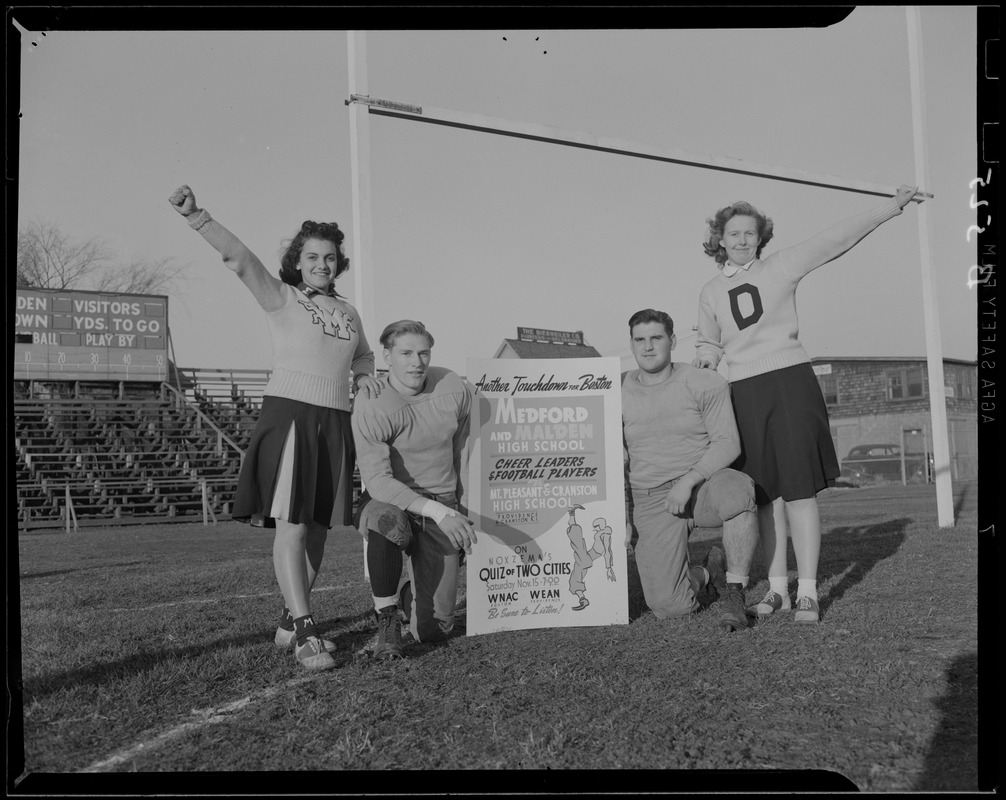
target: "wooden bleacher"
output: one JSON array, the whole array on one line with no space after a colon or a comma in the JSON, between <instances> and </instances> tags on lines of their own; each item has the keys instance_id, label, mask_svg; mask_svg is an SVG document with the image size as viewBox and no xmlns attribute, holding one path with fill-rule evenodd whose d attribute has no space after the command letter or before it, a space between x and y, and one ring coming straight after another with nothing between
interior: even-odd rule
<instances>
[{"instance_id":1,"label":"wooden bleacher","mask_svg":"<svg viewBox=\"0 0 1006 800\"><path fill-rule=\"evenodd\" d=\"M26 386L15 386L15 428L14 435L18 517L23 528L202 518L208 513L215 519L229 515L244 449L256 420L261 394L235 389L233 398L201 390L198 384L189 387L192 398L170 384L123 387L116 383L99 383L39 393Z\"/></svg>"},{"instance_id":2,"label":"wooden bleacher","mask_svg":"<svg viewBox=\"0 0 1006 800\"><path fill-rule=\"evenodd\" d=\"M257 421L268 371L178 369L174 383L85 382L37 385L14 381L16 501L20 528L53 527L229 518L241 462ZM354 473L354 502L359 498L360 480Z\"/></svg>"}]
</instances>

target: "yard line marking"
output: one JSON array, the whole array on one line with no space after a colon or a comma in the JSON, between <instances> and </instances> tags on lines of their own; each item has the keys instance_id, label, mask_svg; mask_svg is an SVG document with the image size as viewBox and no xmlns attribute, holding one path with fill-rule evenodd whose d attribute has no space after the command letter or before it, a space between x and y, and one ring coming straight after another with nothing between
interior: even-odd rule
<instances>
[{"instance_id":1,"label":"yard line marking","mask_svg":"<svg viewBox=\"0 0 1006 800\"><path fill-rule=\"evenodd\" d=\"M216 708L200 709L193 709L191 714L201 718L196 721L185 722L147 741L143 741L115 753L78 771L82 773L92 773L108 771L139 755L148 753L186 734L227 720L253 702L267 701L279 694L316 678L317 674L290 680L285 683Z\"/></svg>"},{"instance_id":2,"label":"yard line marking","mask_svg":"<svg viewBox=\"0 0 1006 800\"><path fill-rule=\"evenodd\" d=\"M195 599L157 604L140 608L118 608L108 609L108 613L117 612L139 612L180 606L184 605L216 603L240 599L254 599L268 597L280 596L278 588L273 592L245 595L236 595L224 597ZM312 589L312 593L319 592L328 592L353 587L357 583L346 583L333 586L316 588Z\"/></svg>"}]
</instances>

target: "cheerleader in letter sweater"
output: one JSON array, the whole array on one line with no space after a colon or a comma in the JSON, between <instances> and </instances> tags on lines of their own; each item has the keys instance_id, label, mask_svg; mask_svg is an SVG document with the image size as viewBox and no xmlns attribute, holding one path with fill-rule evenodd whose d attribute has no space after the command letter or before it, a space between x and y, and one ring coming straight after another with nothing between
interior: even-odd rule
<instances>
[{"instance_id":1,"label":"cheerleader in letter sweater","mask_svg":"<svg viewBox=\"0 0 1006 800\"><path fill-rule=\"evenodd\" d=\"M707 222L709 229L703 248L716 262L721 272L704 286L700 293L695 367L715 369L724 356L743 451L734 466L755 480L760 532L771 587L763 600L748 609L749 615L763 617L792 608L787 583L786 554L787 531L792 540L798 571L796 622L816 623L819 619L817 576L821 531L816 495L839 477L839 465L830 433L826 406L807 354L799 341L795 294L799 281L813 270L838 258L883 223L899 215L915 194L917 187L902 185L891 201L845 220L802 243L761 258L762 250L773 236L773 221L747 202L738 202L717 211Z\"/></svg>"}]
</instances>

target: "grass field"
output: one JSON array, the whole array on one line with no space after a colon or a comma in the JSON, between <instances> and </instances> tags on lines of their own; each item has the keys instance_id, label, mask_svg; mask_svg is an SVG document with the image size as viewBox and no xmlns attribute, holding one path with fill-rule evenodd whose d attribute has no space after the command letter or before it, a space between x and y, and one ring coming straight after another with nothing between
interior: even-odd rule
<instances>
[{"instance_id":1,"label":"grass field","mask_svg":"<svg viewBox=\"0 0 1006 800\"><path fill-rule=\"evenodd\" d=\"M358 536L350 530L333 531L315 596L315 618L339 647L340 669L309 675L271 644L281 601L272 575L270 534L235 523L166 525L26 533L18 539L23 703L23 774L16 738L10 739L9 794L46 792L171 791L339 793L354 787L400 794L450 786L454 791L599 792L613 778L590 770L638 770L613 779L621 792L840 788L870 791L979 791L978 758L978 537L976 484L955 486L956 528L938 529L934 486L831 490L822 495L821 624L798 627L787 614L731 635L717 630L714 613L661 622L645 609L635 570L630 568L630 625L464 636L463 602L458 636L440 645L415 645L404 662L374 662L357 653L375 631ZM414 770L399 777L342 777L327 770ZM720 532L699 530L689 546L699 560ZM768 583L760 563L753 572L751 597L763 593ZM228 772L222 785L208 777ZM273 773L320 771L316 776Z\"/></svg>"}]
</instances>

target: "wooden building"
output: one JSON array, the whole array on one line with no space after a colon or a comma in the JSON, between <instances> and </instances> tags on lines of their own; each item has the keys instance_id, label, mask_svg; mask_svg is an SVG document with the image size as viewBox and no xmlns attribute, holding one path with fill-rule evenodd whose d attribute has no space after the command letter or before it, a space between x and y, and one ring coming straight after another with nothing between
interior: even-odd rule
<instances>
[{"instance_id":1,"label":"wooden building","mask_svg":"<svg viewBox=\"0 0 1006 800\"><path fill-rule=\"evenodd\" d=\"M826 401L832 436L841 461L855 445L876 443L905 444L905 452L932 452L930 399L932 395L925 358L846 357L842 358L813 358L812 364ZM977 362L945 358L943 362L951 472L954 480L977 478Z\"/></svg>"}]
</instances>

